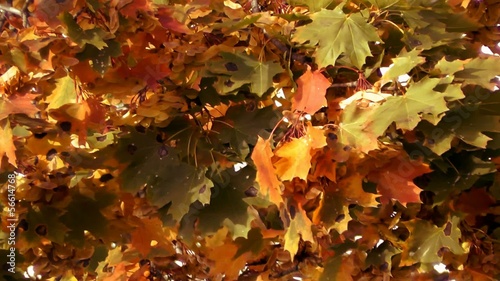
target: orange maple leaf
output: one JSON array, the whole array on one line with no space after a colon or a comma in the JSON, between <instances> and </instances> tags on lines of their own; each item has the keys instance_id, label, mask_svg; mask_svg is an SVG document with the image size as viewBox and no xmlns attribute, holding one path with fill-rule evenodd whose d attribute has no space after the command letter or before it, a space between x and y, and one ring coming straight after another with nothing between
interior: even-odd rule
<instances>
[{"instance_id":1,"label":"orange maple leaf","mask_svg":"<svg viewBox=\"0 0 500 281\"><path fill-rule=\"evenodd\" d=\"M147 257L153 249L152 243L156 244L154 247L163 249L170 253L174 253L173 247L169 241L167 234L162 227L163 223L157 218L150 219L142 219L142 225L136 229L131 233L132 239L132 244L138 251L143 257Z\"/></svg>"},{"instance_id":2,"label":"orange maple leaf","mask_svg":"<svg viewBox=\"0 0 500 281\"><path fill-rule=\"evenodd\" d=\"M136 19L139 13L137 12L142 11L149 11L151 8L150 2L146 0L119 0L117 5L116 7L122 15L128 18L131 18Z\"/></svg>"},{"instance_id":3,"label":"orange maple leaf","mask_svg":"<svg viewBox=\"0 0 500 281\"><path fill-rule=\"evenodd\" d=\"M420 196L421 189L413 183L413 179L426 173L432 172L428 165L416 160L415 161L411 160L406 157L398 157L393 159L390 163L368 174L368 179L373 182L377 183L377 189L381 195L381 202L386 203L393 199L395 199L405 206L408 203L421 203Z\"/></svg>"},{"instance_id":4,"label":"orange maple leaf","mask_svg":"<svg viewBox=\"0 0 500 281\"><path fill-rule=\"evenodd\" d=\"M265 197L269 192L270 200L278 205L282 200L280 187L282 183L278 180L277 176L276 171L272 164L271 160L273 153L271 149L269 139L265 140L259 136L257 143L253 150L251 158L256 166L257 170L256 178L260 188L260 191Z\"/></svg>"},{"instance_id":5,"label":"orange maple leaf","mask_svg":"<svg viewBox=\"0 0 500 281\"><path fill-rule=\"evenodd\" d=\"M296 177L305 180L307 179L307 176L311 167L311 156L308 141L305 136L304 137L298 138L284 144L277 150L275 154L280 158L275 164L276 170L278 174L282 180L291 180Z\"/></svg>"},{"instance_id":6,"label":"orange maple leaf","mask_svg":"<svg viewBox=\"0 0 500 281\"><path fill-rule=\"evenodd\" d=\"M234 259L232 258L237 254L238 248L236 245L228 243L230 241L226 241L226 243L220 246L212 248L209 254L208 253L208 258L215 261L215 266L210 269L210 274L215 277L215 276L224 274L226 280L235 280L238 278L240 270L245 267L248 258L251 253L248 252Z\"/></svg>"},{"instance_id":7,"label":"orange maple leaf","mask_svg":"<svg viewBox=\"0 0 500 281\"><path fill-rule=\"evenodd\" d=\"M8 119L3 119L5 120L0 120L0 161L3 156L6 155L10 164L17 168L16 160L17 160L15 152L16 150L13 140L12 130Z\"/></svg>"},{"instance_id":8,"label":"orange maple leaf","mask_svg":"<svg viewBox=\"0 0 500 281\"><path fill-rule=\"evenodd\" d=\"M32 116L40 110L33 104L33 101L36 96L37 95L27 94L25 95L15 95L11 96L7 99L2 97L0 100L0 120L5 118L11 114L25 114L29 116L34 117Z\"/></svg>"},{"instance_id":9,"label":"orange maple leaf","mask_svg":"<svg viewBox=\"0 0 500 281\"><path fill-rule=\"evenodd\" d=\"M336 182L336 168L337 164L333 157L333 152L330 148L315 154L314 163L315 161L314 169L312 173L314 178L325 177L334 182Z\"/></svg>"},{"instance_id":10,"label":"orange maple leaf","mask_svg":"<svg viewBox=\"0 0 500 281\"><path fill-rule=\"evenodd\" d=\"M321 72L317 70L312 72L309 66L305 73L297 79L297 86L298 84L297 92L292 100L292 109L295 110L302 111L309 114L313 114L323 107L327 105L327 101L325 97L326 90L332 84L329 80L321 74Z\"/></svg>"}]
</instances>

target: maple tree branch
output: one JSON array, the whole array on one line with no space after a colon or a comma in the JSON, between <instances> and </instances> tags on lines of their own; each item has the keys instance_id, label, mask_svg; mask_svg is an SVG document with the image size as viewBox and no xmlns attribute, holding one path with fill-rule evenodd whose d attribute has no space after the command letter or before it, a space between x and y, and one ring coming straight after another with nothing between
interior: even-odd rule
<instances>
[{"instance_id":1,"label":"maple tree branch","mask_svg":"<svg viewBox=\"0 0 500 281\"><path fill-rule=\"evenodd\" d=\"M0 11L3 11L5 13L9 13L16 16L22 17L22 13L21 11L17 9L12 7L6 6L4 4L0 4Z\"/></svg>"},{"instance_id":2,"label":"maple tree branch","mask_svg":"<svg viewBox=\"0 0 500 281\"><path fill-rule=\"evenodd\" d=\"M29 9L29 5L34 1L32 0L27 0L24 4L21 11L21 15L23 27L29 27L29 23L28 18L30 13Z\"/></svg>"},{"instance_id":3,"label":"maple tree branch","mask_svg":"<svg viewBox=\"0 0 500 281\"><path fill-rule=\"evenodd\" d=\"M352 81L354 82L337 83L332 83L330 87L338 88L345 87L352 87L357 86L358 82L356 81Z\"/></svg>"},{"instance_id":4,"label":"maple tree branch","mask_svg":"<svg viewBox=\"0 0 500 281\"><path fill-rule=\"evenodd\" d=\"M272 37L272 38L266 33L264 33L264 36L276 47L281 51L288 57L290 52L290 48L285 44L280 41L279 39ZM299 54L291 52L291 58L295 61L302 63L305 63L306 61L306 56L304 55Z\"/></svg>"},{"instance_id":5,"label":"maple tree branch","mask_svg":"<svg viewBox=\"0 0 500 281\"><path fill-rule=\"evenodd\" d=\"M256 13L260 12L260 6L259 8L258 0L252 0L250 1L251 3L251 11L252 13Z\"/></svg>"}]
</instances>

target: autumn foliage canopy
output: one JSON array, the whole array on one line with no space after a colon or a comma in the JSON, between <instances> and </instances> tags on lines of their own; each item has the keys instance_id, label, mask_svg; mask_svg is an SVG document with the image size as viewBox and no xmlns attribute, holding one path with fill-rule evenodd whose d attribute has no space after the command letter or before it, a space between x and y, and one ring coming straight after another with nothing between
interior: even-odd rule
<instances>
[{"instance_id":1,"label":"autumn foliage canopy","mask_svg":"<svg viewBox=\"0 0 500 281\"><path fill-rule=\"evenodd\" d=\"M459 280L484 281L500 279L500 87L499 2L492 0L271 0L13 0L0 2L0 135L2 230L0 255L2 280L175 280L248 280L257 281L280 280ZM10 251L16 254L15 272L7 271Z\"/></svg>"}]
</instances>

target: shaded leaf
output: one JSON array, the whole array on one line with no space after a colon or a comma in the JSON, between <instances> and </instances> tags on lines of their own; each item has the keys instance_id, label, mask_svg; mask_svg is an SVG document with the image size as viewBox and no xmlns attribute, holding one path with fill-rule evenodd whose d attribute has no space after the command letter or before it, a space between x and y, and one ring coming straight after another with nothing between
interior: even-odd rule
<instances>
[{"instance_id":1,"label":"shaded leaf","mask_svg":"<svg viewBox=\"0 0 500 281\"><path fill-rule=\"evenodd\" d=\"M442 227L437 227L424 220L416 220L405 223L411 232L407 242L408 246L403 250L401 264L404 265L411 265L417 262L428 263L432 263L441 262L442 258L438 254L441 248L445 247L455 254L459 255L465 253L459 242L461 235L461 230L457 227L460 220L458 217L452 217L451 221L450 221ZM444 231L448 224L450 224L451 229L448 235L445 231Z\"/></svg>"},{"instance_id":2,"label":"shaded leaf","mask_svg":"<svg viewBox=\"0 0 500 281\"><path fill-rule=\"evenodd\" d=\"M381 168L376 171L371 172L368 176L369 180L377 183L377 189L382 196L380 197L382 203L386 203L393 199L397 200L406 207L406 203L421 202L419 194L420 194L421 189L413 183L413 179L426 173L430 173L432 171L429 166L418 161L413 161L403 157L397 157L396 159L392 159L390 163Z\"/></svg>"}]
</instances>

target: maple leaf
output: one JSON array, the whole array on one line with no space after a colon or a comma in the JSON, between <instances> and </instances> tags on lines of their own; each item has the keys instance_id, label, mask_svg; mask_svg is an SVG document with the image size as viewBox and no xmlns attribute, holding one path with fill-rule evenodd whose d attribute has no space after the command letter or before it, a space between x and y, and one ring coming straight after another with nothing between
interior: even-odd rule
<instances>
[{"instance_id":1,"label":"maple leaf","mask_svg":"<svg viewBox=\"0 0 500 281\"><path fill-rule=\"evenodd\" d=\"M13 141L12 128L11 129L10 123L8 119L2 119L4 120L0 120L0 159L3 158L4 154L8 158L8 162L17 168L17 166L16 159L17 159L15 151L16 151L16 148Z\"/></svg>"},{"instance_id":2,"label":"maple leaf","mask_svg":"<svg viewBox=\"0 0 500 281\"><path fill-rule=\"evenodd\" d=\"M464 85L472 84L479 85L490 90L494 89L495 84L490 81L495 78L496 74L500 73L500 58L492 56L486 59L480 58L476 58L471 60L467 62L463 65L463 69L455 73L455 79L464 81Z\"/></svg>"},{"instance_id":3,"label":"maple leaf","mask_svg":"<svg viewBox=\"0 0 500 281\"><path fill-rule=\"evenodd\" d=\"M63 244L65 239L65 233L69 230L64 224L59 221L60 214L58 214L58 209L48 206L44 206L38 209L30 209L27 215L27 219L37 227L29 228L21 234L22 243L27 243L26 247L32 247L38 245L41 239L47 238L56 243ZM46 229L44 235L40 235L41 232L35 228L42 225Z\"/></svg>"},{"instance_id":4,"label":"maple leaf","mask_svg":"<svg viewBox=\"0 0 500 281\"><path fill-rule=\"evenodd\" d=\"M57 109L66 104L72 104L76 103L76 99L77 97L75 81L69 76L65 76L56 80L55 87L46 98L45 102L49 104L46 110Z\"/></svg>"},{"instance_id":5,"label":"maple leaf","mask_svg":"<svg viewBox=\"0 0 500 281\"><path fill-rule=\"evenodd\" d=\"M337 164L334 158L334 154L333 150L329 149L325 152L321 151L323 152L316 153L313 159L313 163L315 163L312 174L314 178L325 177L334 182L337 182L336 175L336 168Z\"/></svg>"},{"instance_id":6,"label":"maple leaf","mask_svg":"<svg viewBox=\"0 0 500 281\"><path fill-rule=\"evenodd\" d=\"M386 101L375 110L370 120L366 125L364 129L374 133L377 137L382 135L392 122L396 123L397 128L408 130L414 129L421 120L420 114L430 114L436 118L437 123L441 118L440 114L448 110L445 99L445 95L439 92L433 90L441 80L437 78L425 78L418 82L411 85L405 95L388 97Z\"/></svg>"},{"instance_id":7,"label":"maple leaf","mask_svg":"<svg viewBox=\"0 0 500 281\"><path fill-rule=\"evenodd\" d=\"M337 133L339 142L344 145L356 148L365 153L378 148L377 139L378 136L365 129L366 124L372 120L376 120L372 118L375 111L375 108L369 107L364 109L358 108L357 103L351 103L343 111Z\"/></svg>"},{"instance_id":8,"label":"maple leaf","mask_svg":"<svg viewBox=\"0 0 500 281\"><path fill-rule=\"evenodd\" d=\"M330 65L334 65L340 55L345 54L351 63L360 69L365 63L366 57L371 56L371 52L367 42L372 41L382 41L377 34L376 30L372 25L368 24L361 13L352 13L347 15L342 11L343 5L339 5L333 10L322 10L311 15L312 23L298 28L291 41L302 43L306 42L310 46L319 46L315 54L316 58L316 62L320 68Z\"/></svg>"},{"instance_id":9,"label":"maple leaf","mask_svg":"<svg viewBox=\"0 0 500 281\"><path fill-rule=\"evenodd\" d=\"M175 9L168 7L163 7L159 9L158 10L158 19L162 26L167 29L176 32L181 33L188 34L192 32L186 25L180 22L175 18L174 19L173 14L176 12Z\"/></svg>"},{"instance_id":10,"label":"maple leaf","mask_svg":"<svg viewBox=\"0 0 500 281\"><path fill-rule=\"evenodd\" d=\"M162 207L171 202L172 206L168 211L178 222L189 210L189 205L198 200L204 204L209 203L210 196L213 183L205 177L205 169L195 167L186 163L180 162L173 149L155 141L156 135L149 132L145 135L133 131L127 138L123 138L121 144L121 149L117 152L119 156L118 159L129 163L127 167L120 175L123 180L123 190L130 192L136 192L145 185L147 188L147 196L150 200L152 204L158 207ZM182 188L171 188L174 186L178 187L182 185ZM140 177L136 177L139 173Z\"/></svg>"},{"instance_id":11,"label":"maple leaf","mask_svg":"<svg viewBox=\"0 0 500 281\"><path fill-rule=\"evenodd\" d=\"M86 44L90 44L93 45L100 50L101 50L108 45L104 41L104 37L106 36L106 32L100 28L95 28L84 30L78 24L70 13L66 12L61 16L61 20L66 24L68 35L74 42L78 44L82 47Z\"/></svg>"},{"instance_id":12,"label":"maple leaf","mask_svg":"<svg viewBox=\"0 0 500 281\"><path fill-rule=\"evenodd\" d=\"M298 249L298 245L301 238L305 241L308 241L314 244L315 242L312 232L311 228L312 224L311 220L307 216L307 215L299 203L295 216L291 221L289 226L284 236L285 242L284 249L290 253L293 261Z\"/></svg>"},{"instance_id":13,"label":"maple leaf","mask_svg":"<svg viewBox=\"0 0 500 281\"><path fill-rule=\"evenodd\" d=\"M119 2L118 0L118 4L116 7L123 16L133 18L137 18L138 12L145 12L150 10L150 2L146 0L120 0Z\"/></svg>"},{"instance_id":14,"label":"maple leaf","mask_svg":"<svg viewBox=\"0 0 500 281\"><path fill-rule=\"evenodd\" d=\"M362 187L363 177L359 173L355 173L347 177L346 177L339 181L338 186L345 198L351 202L366 207L376 207L379 203L375 200L378 196L374 194L365 192Z\"/></svg>"},{"instance_id":15,"label":"maple leaf","mask_svg":"<svg viewBox=\"0 0 500 281\"><path fill-rule=\"evenodd\" d=\"M239 275L240 270L246 265L247 255L251 254L249 253L243 254L236 258L230 258L235 257L238 251L238 247L234 244L227 241L225 244L212 248L208 254L208 258L215 261L215 266L210 269L210 274L215 277L220 274L221 276L223 273L228 280L236 280Z\"/></svg>"},{"instance_id":16,"label":"maple leaf","mask_svg":"<svg viewBox=\"0 0 500 281\"><path fill-rule=\"evenodd\" d=\"M0 98L0 120L5 118L12 114L25 114L29 116L32 116L40 110L35 106L34 101L34 95L28 94L22 96L16 95L10 96L7 100L4 96Z\"/></svg>"},{"instance_id":17,"label":"maple leaf","mask_svg":"<svg viewBox=\"0 0 500 281\"><path fill-rule=\"evenodd\" d=\"M337 230L338 233L341 234L348 229L348 224L352 219L349 213L348 207L343 204L345 204L345 200L342 193L337 191L332 190L332 188L328 188L322 195L319 207L314 211L312 220L314 224L318 224L323 223L328 230L333 229Z\"/></svg>"},{"instance_id":18,"label":"maple leaf","mask_svg":"<svg viewBox=\"0 0 500 281\"><path fill-rule=\"evenodd\" d=\"M328 281L341 280L350 281L354 280L351 273L354 273L355 268L352 262L349 258L345 257L342 255L337 255L329 259L328 259L325 265L325 269L320 277L319 281Z\"/></svg>"},{"instance_id":19,"label":"maple leaf","mask_svg":"<svg viewBox=\"0 0 500 281\"><path fill-rule=\"evenodd\" d=\"M6 16L0 31L0 150L2 179L3 232L12 230L11 219L16 216L16 276L1 272L0 279L20 279L30 265L41 280L147 280L167 276L173 280L199 279L222 280L256 279L260 281L301 277L305 280L405 279L425 280L443 276L458 279L498 280L493 261L499 250L489 246L498 236L495 203L500 196L497 151L500 147L500 93L496 88L500 71L498 54L494 1L375 0L341 3L330 0L248 1L224 0L124 0L104 1L37 0L31 1L9 1L0 5ZM296 113L289 125L277 121L291 109ZM441 275L431 268L440 262L451 272ZM0 262L7 266L10 250L1 250ZM406 85L395 80L406 73L411 76ZM281 143L273 152L270 133ZM389 70L381 78L378 71L392 62ZM299 117L313 115L309 123ZM375 88L363 82L363 75Z\"/></svg>"},{"instance_id":20,"label":"maple leaf","mask_svg":"<svg viewBox=\"0 0 500 281\"><path fill-rule=\"evenodd\" d=\"M403 251L401 263L404 266L408 266L417 262L428 263L432 263L441 262L442 259L439 255L439 251L444 247L448 248L451 252L458 255L466 253L460 244L461 232L457 225L461 219L455 216L442 227L438 227L425 220L415 220L404 223L410 231L410 235L407 242L407 245Z\"/></svg>"},{"instance_id":21,"label":"maple leaf","mask_svg":"<svg viewBox=\"0 0 500 281\"><path fill-rule=\"evenodd\" d=\"M246 84L250 84L250 88L251 92L256 94L260 97L266 93L273 84L272 78L277 74L283 72L283 70L279 63L269 61L263 62L245 54L221 52L222 61L210 62L208 64L208 68L211 73L218 74L220 83L218 85L223 93L229 93Z\"/></svg>"},{"instance_id":22,"label":"maple leaf","mask_svg":"<svg viewBox=\"0 0 500 281\"><path fill-rule=\"evenodd\" d=\"M408 52L404 49L397 58L393 58L393 63L390 67L388 71L383 75L382 80L390 80L399 77L399 76L407 73L416 66L421 64L425 62L425 58L417 55L421 54L421 50L414 49Z\"/></svg>"},{"instance_id":23,"label":"maple leaf","mask_svg":"<svg viewBox=\"0 0 500 281\"><path fill-rule=\"evenodd\" d=\"M281 180L291 180L295 177L306 180L311 167L312 151L317 148L321 148L326 146L326 139L323 135L322 131L310 126L309 126L305 135L299 139L295 138L284 144L276 150L275 155L281 158L274 163L277 173Z\"/></svg>"},{"instance_id":24,"label":"maple leaf","mask_svg":"<svg viewBox=\"0 0 500 281\"><path fill-rule=\"evenodd\" d=\"M159 249L165 251L164 255L169 255L175 252L172 244L168 240L168 232L162 229L162 222L157 218L152 218L150 219L145 219L141 220L140 224L131 234L132 244L139 252L143 258L149 257L149 253L154 250ZM152 243L155 245L152 248Z\"/></svg>"},{"instance_id":25,"label":"maple leaf","mask_svg":"<svg viewBox=\"0 0 500 281\"><path fill-rule=\"evenodd\" d=\"M332 0L291 0L290 3L290 4L295 5L307 5L309 9L310 12L317 12L322 10L320 9L326 8L334 1Z\"/></svg>"},{"instance_id":26,"label":"maple leaf","mask_svg":"<svg viewBox=\"0 0 500 281\"><path fill-rule=\"evenodd\" d=\"M394 246L388 241L385 241L374 249L368 252L366 259L366 266L370 266L370 265L379 267L387 264L388 266L387 271L391 272L392 264L392 257L402 252Z\"/></svg>"},{"instance_id":27,"label":"maple leaf","mask_svg":"<svg viewBox=\"0 0 500 281\"><path fill-rule=\"evenodd\" d=\"M292 101L292 109L301 111L312 115L327 104L326 97L325 99L326 90L331 84L329 80L322 75L320 71L311 71L309 65L305 73L296 80L297 86L298 84L297 90Z\"/></svg>"},{"instance_id":28,"label":"maple leaf","mask_svg":"<svg viewBox=\"0 0 500 281\"><path fill-rule=\"evenodd\" d=\"M250 252L254 255L258 255L260 251L264 248L264 243L263 236L260 229L258 228L252 228L248 233L248 238L239 237L234 240L235 244L239 245L238 251L235 255L234 258L238 258L240 256L245 253Z\"/></svg>"},{"instance_id":29,"label":"maple leaf","mask_svg":"<svg viewBox=\"0 0 500 281\"><path fill-rule=\"evenodd\" d=\"M0 89L3 95L6 91L10 87L17 84L19 80L21 74L19 68L15 66L12 66L0 76Z\"/></svg>"},{"instance_id":30,"label":"maple leaf","mask_svg":"<svg viewBox=\"0 0 500 281\"><path fill-rule=\"evenodd\" d=\"M415 202L420 203L421 201L419 196L421 189L413 183L413 179L426 173L430 173L432 171L427 165L415 160L414 162L406 157L397 157L388 164L369 174L367 178L371 181L377 183L377 190L381 193L380 201L384 204L393 199L397 200L405 206L409 203Z\"/></svg>"},{"instance_id":31,"label":"maple leaf","mask_svg":"<svg viewBox=\"0 0 500 281\"><path fill-rule=\"evenodd\" d=\"M269 199L276 204L279 205L279 203L283 202L281 195L281 183L278 179L276 175L276 171L272 164L271 159L273 155L270 145L269 139L265 140L259 136L257 143L254 148L251 157L257 169L256 181L259 183L260 191L266 197L269 193Z\"/></svg>"}]
</instances>

